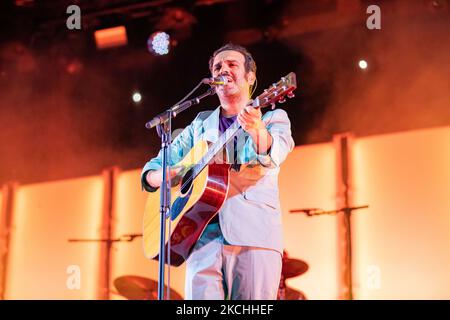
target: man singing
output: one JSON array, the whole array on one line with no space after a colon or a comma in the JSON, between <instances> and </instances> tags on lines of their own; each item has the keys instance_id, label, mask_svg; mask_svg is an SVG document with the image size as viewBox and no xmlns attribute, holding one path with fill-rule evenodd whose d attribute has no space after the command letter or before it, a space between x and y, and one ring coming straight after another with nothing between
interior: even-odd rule
<instances>
[{"instance_id":1,"label":"man singing","mask_svg":"<svg viewBox=\"0 0 450 320\"><path fill-rule=\"evenodd\" d=\"M278 177L280 166L294 146L294 142L291 136L290 122L286 112L280 109L267 112L262 116L261 110L247 106L256 80L256 65L251 54L243 47L232 44L227 44L214 52L209 62L209 67L213 77L224 76L228 80L226 85L217 86L217 94L221 105L213 111L200 112L188 127L175 138L171 146L171 164L177 164L197 141L204 139L214 144L218 138L233 122L238 121L244 130L243 135L237 139L244 143L235 143L225 160L233 165L230 174L229 187L226 200L215 218L209 223L186 261L185 299L234 299L246 300L276 299L281 274L283 249L281 215L278 186ZM144 166L142 173L142 184L146 191L153 192L162 185L161 152ZM171 169L170 177L176 176L180 169Z\"/></svg>"}]
</instances>

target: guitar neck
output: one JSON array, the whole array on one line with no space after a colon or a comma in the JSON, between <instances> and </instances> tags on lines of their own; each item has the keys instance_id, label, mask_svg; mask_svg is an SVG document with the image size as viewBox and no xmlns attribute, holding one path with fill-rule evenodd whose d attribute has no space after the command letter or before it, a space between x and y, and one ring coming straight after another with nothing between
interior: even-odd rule
<instances>
[{"instance_id":1,"label":"guitar neck","mask_svg":"<svg viewBox=\"0 0 450 320\"><path fill-rule=\"evenodd\" d=\"M202 171L225 146L228 142L232 140L235 136L239 135L243 131L238 121L235 121L219 138L217 142L212 145L207 152L198 163L194 166L193 170L193 174L194 178Z\"/></svg>"},{"instance_id":2,"label":"guitar neck","mask_svg":"<svg viewBox=\"0 0 450 320\"><path fill-rule=\"evenodd\" d=\"M285 101L285 96L291 99L294 95L293 92L297 86L296 77L295 73L291 72L276 83L271 86L255 99L250 101L246 106L251 106L254 108L262 108L270 105L274 108L277 101L281 103ZM192 168L193 172L192 172L194 179L203 170L224 147L228 142L243 131L237 120L219 137L218 141L209 148L207 152L197 164Z\"/></svg>"}]
</instances>

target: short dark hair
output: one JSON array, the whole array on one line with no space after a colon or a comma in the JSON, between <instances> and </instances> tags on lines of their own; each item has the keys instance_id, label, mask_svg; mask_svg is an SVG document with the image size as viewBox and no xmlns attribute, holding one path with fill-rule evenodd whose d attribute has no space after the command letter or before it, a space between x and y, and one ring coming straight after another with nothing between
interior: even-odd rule
<instances>
[{"instance_id":1,"label":"short dark hair","mask_svg":"<svg viewBox=\"0 0 450 320\"><path fill-rule=\"evenodd\" d=\"M239 52L243 55L245 59L245 63L244 65L246 73L247 73L251 71L255 73L256 75L256 68L257 70L256 64L250 52L245 48L239 45L228 43L215 51L209 60L209 69L212 70L213 66L213 62L216 55L223 51L225 51L230 50Z\"/></svg>"}]
</instances>

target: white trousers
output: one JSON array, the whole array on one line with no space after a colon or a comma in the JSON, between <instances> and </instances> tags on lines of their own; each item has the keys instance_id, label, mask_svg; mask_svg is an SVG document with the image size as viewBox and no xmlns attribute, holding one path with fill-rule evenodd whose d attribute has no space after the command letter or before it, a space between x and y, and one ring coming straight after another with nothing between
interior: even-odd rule
<instances>
[{"instance_id":1,"label":"white trousers","mask_svg":"<svg viewBox=\"0 0 450 320\"><path fill-rule=\"evenodd\" d=\"M185 299L193 300L276 300L279 286L282 264L282 255L275 250L253 247L229 245L223 237L218 222L207 226L201 237L195 245L191 254L186 262L185 293Z\"/></svg>"}]
</instances>

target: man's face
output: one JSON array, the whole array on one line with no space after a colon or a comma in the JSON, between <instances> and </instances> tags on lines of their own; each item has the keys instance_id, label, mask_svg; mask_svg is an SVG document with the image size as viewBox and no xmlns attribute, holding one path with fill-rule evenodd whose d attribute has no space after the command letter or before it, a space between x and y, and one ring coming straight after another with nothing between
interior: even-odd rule
<instances>
[{"instance_id":1,"label":"man's face","mask_svg":"<svg viewBox=\"0 0 450 320\"><path fill-rule=\"evenodd\" d=\"M211 72L214 77L221 75L227 77L228 81L227 85L222 86L217 86L217 93L220 98L230 96L244 95L249 98L249 89L254 80L252 71L246 74L245 67L245 60L244 55L239 52L231 50L227 50L219 53L214 57L213 64Z\"/></svg>"}]
</instances>

